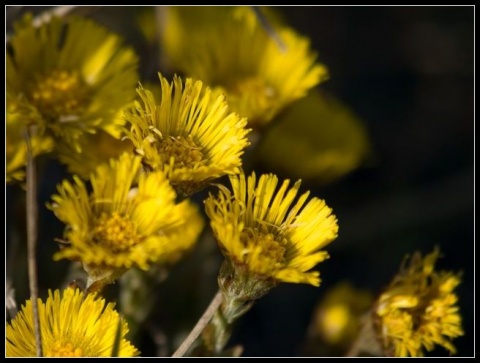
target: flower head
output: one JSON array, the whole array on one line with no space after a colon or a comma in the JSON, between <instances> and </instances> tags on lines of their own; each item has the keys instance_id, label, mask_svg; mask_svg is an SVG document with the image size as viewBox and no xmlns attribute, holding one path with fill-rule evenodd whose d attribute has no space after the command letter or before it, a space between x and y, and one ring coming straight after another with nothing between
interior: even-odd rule
<instances>
[{"instance_id":1,"label":"flower head","mask_svg":"<svg viewBox=\"0 0 480 363\"><path fill-rule=\"evenodd\" d=\"M167 59L174 67L190 76L203 80L206 84L226 94L228 103L234 111L247 118L250 126L257 128L264 126L286 106L292 102L306 95L309 90L328 77L326 67L316 62L317 55L311 51L308 39L298 34L292 29L271 18L271 23L278 38L272 37L250 7L236 6L232 7L168 7L162 42Z\"/></svg>"},{"instance_id":2,"label":"flower head","mask_svg":"<svg viewBox=\"0 0 480 363\"><path fill-rule=\"evenodd\" d=\"M16 111L25 125L34 126L40 135L47 133L76 146L78 152L80 147L75 140L85 132L92 133L99 129L114 133L119 133L119 125L124 122L118 115L119 110L133 100L135 85L138 79L137 72L137 57L132 49L122 46L121 38L91 20L75 17L66 20L55 17L38 27L34 25L32 19L27 17L21 24L17 24L14 34L7 45L6 62L6 87L9 94L18 104Z\"/></svg>"},{"instance_id":3,"label":"flower head","mask_svg":"<svg viewBox=\"0 0 480 363\"><path fill-rule=\"evenodd\" d=\"M275 122L262 137L256 152L263 165L282 174L288 175L292 178L301 178L317 185L331 183L361 166L371 153L372 148L367 131L361 120L344 104L331 95L317 89L313 89L303 98L294 103L275 118Z\"/></svg>"},{"instance_id":4,"label":"flower head","mask_svg":"<svg viewBox=\"0 0 480 363\"><path fill-rule=\"evenodd\" d=\"M210 195L206 202L206 212L210 219L213 232L224 255L237 271L242 271L253 280L280 282L303 283L320 286L319 271L309 271L318 263L328 258L328 252L320 250L336 238L338 230L337 220L323 200L312 198L306 203L309 192L303 194L293 203L300 186L300 180L289 189L290 180L285 180L277 191L278 178L271 174L261 175L258 181L254 172L247 178L242 174L230 177L233 192L222 186L217 196Z\"/></svg>"},{"instance_id":5,"label":"flower head","mask_svg":"<svg viewBox=\"0 0 480 363\"><path fill-rule=\"evenodd\" d=\"M180 77L175 76L171 84L159 74L161 87L161 98L157 101L152 93L140 86L138 92L142 102L136 102L135 106L126 111L126 119L131 125L131 129L126 131L127 137L134 143L136 152L143 157L142 162L151 170L163 170L178 193L183 196L188 196L201 189L210 181L224 175L237 173L241 165L241 155L249 143L246 137L249 130L245 128L247 120L230 111L222 95L214 96L208 87L204 87L201 81L195 81L189 78L183 83Z\"/></svg>"},{"instance_id":6,"label":"flower head","mask_svg":"<svg viewBox=\"0 0 480 363\"><path fill-rule=\"evenodd\" d=\"M117 158L125 152L130 152L134 149L132 143L128 140L122 140L102 130L98 130L95 134L85 134L79 137L77 141L83 151L79 154L73 145L63 142L59 142L55 143L55 155L61 162L67 166L69 172L77 175L85 180L89 179L91 173L94 172L99 165L106 163L113 158Z\"/></svg>"},{"instance_id":7,"label":"flower head","mask_svg":"<svg viewBox=\"0 0 480 363\"><path fill-rule=\"evenodd\" d=\"M167 238L162 246L162 252L158 260L154 261L158 264L167 265L171 265L176 262L193 248L199 237L205 225L204 220L199 210L198 205L193 202L189 199L186 199L176 206L176 212L183 217L184 222L176 227L171 229L166 232Z\"/></svg>"},{"instance_id":8,"label":"flower head","mask_svg":"<svg viewBox=\"0 0 480 363\"><path fill-rule=\"evenodd\" d=\"M458 297L453 291L460 282L459 276L451 272L443 271L438 272L434 270L435 264L439 256L439 249L435 250L424 258L419 253L415 253L411 259L405 263L401 270L378 300L375 312L377 331L380 340L387 354L397 356L423 356L424 350L431 351L438 344L454 354L456 350L450 339L463 335L463 330L461 326L461 318L457 304Z\"/></svg>"},{"instance_id":9,"label":"flower head","mask_svg":"<svg viewBox=\"0 0 480 363\"><path fill-rule=\"evenodd\" d=\"M56 260L64 258L81 261L91 281L114 279L126 269L135 266L146 270L149 264L161 258L164 246L170 242L168 233L185 222L183 213L185 206L175 205L176 194L162 172L158 171L147 174L141 172L141 158L125 152L119 159L112 159L109 164L100 165L90 179L93 191L89 194L85 183L79 177L74 177L74 182L64 181L58 188L58 194L52 197L53 203L49 206L60 220L66 224L64 238L69 244L53 255ZM170 251L175 246L169 245Z\"/></svg>"},{"instance_id":10,"label":"flower head","mask_svg":"<svg viewBox=\"0 0 480 363\"><path fill-rule=\"evenodd\" d=\"M344 348L350 346L360 330L362 317L373 304L373 297L368 291L356 288L347 282L342 282L329 290L316 307L311 327L311 334L316 340L317 346L319 340L334 346Z\"/></svg>"},{"instance_id":11,"label":"flower head","mask_svg":"<svg viewBox=\"0 0 480 363\"><path fill-rule=\"evenodd\" d=\"M112 355L117 329L121 329L121 338L118 351L118 357L130 357L137 356L140 352L124 337L128 332L127 324L114 309L115 303L107 303L103 298L99 298L94 294L85 295L78 289L68 288L62 291L49 291L49 295L45 303L38 298L38 308L44 357L108 357ZM36 351L33 319L32 302L28 300L16 317L6 324L6 357L36 357Z\"/></svg>"}]
</instances>

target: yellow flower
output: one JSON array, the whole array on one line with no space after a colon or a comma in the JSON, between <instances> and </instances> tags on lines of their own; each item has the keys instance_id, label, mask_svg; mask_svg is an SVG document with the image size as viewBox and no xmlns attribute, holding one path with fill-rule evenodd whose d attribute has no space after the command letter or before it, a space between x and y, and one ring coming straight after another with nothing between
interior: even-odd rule
<instances>
[{"instance_id":1,"label":"yellow flower","mask_svg":"<svg viewBox=\"0 0 480 363\"><path fill-rule=\"evenodd\" d=\"M40 136L46 132L75 146L79 152L81 147L75 140L85 132L95 133L99 128L114 134L119 132L119 125L124 122L118 115L119 110L133 100L135 93L135 85L138 80L137 71L137 57L133 49L122 46L122 41L120 37L90 20L74 17L67 21L56 17L38 27L34 26L30 16L17 25L14 34L7 45L6 60L6 90L17 103L16 111L24 124L36 126Z\"/></svg>"},{"instance_id":2,"label":"yellow flower","mask_svg":"<svg viewBox=\"0 0 480 363\"><path fill-rule=\"evenodd\" d=\"M86 180L88 180L91 174L99 165L107 162L112 158L116 158L125 152L131 152L134 148L132 143L128 140L122 140L102 130L98 130L95 134L85 134L79 137L77 141L83 151L78 152L73 145L60 141L55 143L55 155L61 162L67 166L69 172L77 175Z\"/></svg>"},{"instance_id":3,"label":"yellow flower","mask_svg":"<svg viewBox=\"0 0 480 363\"><path fill-rule=\"evenodd\" d=\"M227 101L234 111L247 118L250 126L257 128L264 126L288 104L306 95L308 90L329 77L325 67L316 61L317 56L310 48L310 41L271 17L269 19L280 41L267 32L250 7L173 7L166 9L165 23L161 45L168 62L177 70L199 79L211 87L227 94Z\"/></svg>"},{"instance_id":4,"label":"yellow flower","mask_svg":"<svg viewBox=\"0 0 480 363\"><path fill-rule=\"evenodd\" d=\"M349 347L357 335L360 330L362 317L373 304L373 298L369 292L353 287L349 282L342 282L328 291L325 296L316 307L311 327L311 333L318 343L318 338L332 345L344 348Z\"/></svg>"},{"instance_id":5,"label":"yellow flower","mask_svg":"<svg viewBox=\"0 0 480 363\"><path fill-rule=\"evenodd\" d=\"M141 158L125 152L118 160L112 159L109 164L100 165L91 177L92 191L89 195L85 183L76 176L74 182L64 181L58 188L58 194L52 197L54 203L48 206L66 226L64 238L69 243L53 256L57 260L64 258L81 261L89 276L89 286L96 281L110 282L132 266L148 269L149 264L161 258L164 246L169 243L168 232L185 223L183 213L185 207L175 205L176 194L162 172L158 171L147 174L141 172ZM175 247L170 245L170 250Z\"/></svg>"},{"instance_id":6,"label":"yellow flower","mask_svg":"<svg viewBox=\"0 0 480 363\"><path fill-rule=\"evenodd\" d=\"M193 203L189 199L185 199L178 207L181 209L180 214L185 218L185 222L168 233L168 239L164 239L161 247L162 251L160 258L153 263L148 271L143 271L136 269L131 269L123 275L120 281L121 286L120 298L121 310L130 323L131 328L134 330L143 324L150 314L157 303L155 293L160 285L169 275L169 268L193 249L204 227L204 221L201 215L197 204ZM135 325L131 325L133 321Z\"/></svg>"},{"instance_id":7,"label":"yellow flower","mask_svg":"<svg viewBox=\"0 0 480 363\"><path fill-rule=\"evenodd\" d=\"M296 102L278 116L275 121L262 137L257 147L257 152L260 160L272 170L288 175L292 178L308 179L318 184L327 184L339 179L360 166L367 158L372 150L367 130L360 120L343 104L332 96L313 88L307 96Z\"/></svg>"},{"instance_id":8,"label":"yellow flower","mask_svg":"<svg viewBox=\"0 0 480 363\"><path fill-rule=\"evenodd\" d=\"M205 202L207 215L209 216L214 234L225 257L238 271L245 270L246 274L256 280L270 280L274 282L304 283L320 286L319 272L310 270L328 257L328 252L320 250L336 238L338 230L337 220L323 200L312 198L306 203L310 192L303 193L292 206L300 186L299 180L289 189L289 180L285 180L277 191L278 178L271 174L261 175L258 181L254 172L247 179L242 172L239 176L230 176L233 192L222 186L217 197L210 195Z\"/></svg>"},{"instance_id":9,"label":"yellow flower","mask_svg":"<svg viewBox=\"0 0 480 363\"><path fill-rule=\"evenodd\" d=\"M423 259L420 253L415 253L410 261L406 260L405 264L386 290L379 298L375 312L377 331L381 342L387 354L400 357L407 356L424 356L424 349L431 352L437 344L443 347L455 355L456 350L450 339L463 335L463 330L461 326L461 318L457 304L458 297L453 291L460 282L459 275L445 271L435 272L434 267L440 251L436 249Z\"/></svg>"},{"instance_id":10,"label":"yellow flower","mask_svg":"<svg viewBox=\"0 0 480 363\"><path fill-rule=\"evenodd\" d=\"M25 141L25 137L26 129L24 123L19 119L19 115L13 112L13 102L7 102L6 119L6 128L5 126L6 135L5 139L6 143L5 147L6 157L6 183L22 182L25 177L25 171L24 171L27 159L27 145ZM31 135L31 143L33 156L35 156L49 152L53 147L53 140L48 137L40 137L37 135Z\"/></svg>"},{"instance_id":11,"label":"yellow flower","mask_svg":"<svg viewBox=\"0 0 480 363\"><path fill-rule=\"evenodd\" d=\"M162 252L159 258L156 262L165 265L171 265L176 262L193 248L199 237L204 227L204 220L199 211L198 205L187 199L178 204L176 212L183 217L184 223L166 232L168 239L165 239L162 248Z\"/></svg>"},{"instance_id":12,"label":"yellow flower","mask_svg":"<svg viewBox=\"0 0 480 363\"><path fill-rule=\"evenodd\" d=\"M138 350L124 337L128 332L127 324L114 309L115 303L108 303L102 298L97 298L94 293L86 295L78 289L67 288L61 292L59 290L49 291L49 295L45 303L38 298L39 319L40 323L43 352L45 357L108 357L112 355L117 329L121 328L121 338L118 351L118 357L131 357L139 355ZM33 322L32 302L28 300L17 315L6 327L6 357L36 357L36 349Z\"/></svg>"},{"instance_id":13,"label":"yellow flower","mask_svg":"<svg viewBox=\"0 0 480 363\"><path fill-rule=\"evenodd\" d=\"M238 173L241 163L241 156L249 143L246 137L249 130L245 128L247 120L230 112L222 94L215 97L208 88L203 86L202 82L187 78L184 85L180 77L175 76L171 85L159 74L161 89L161 98L157 101L152 93L140 86L138 92L142 102L136 102L135 106L125 111L126 119L131 125L131 129L125 133L135 146L135 152L144 157L142 161L150 170L163 170L179 195L188 196L204 187L212 180L227 174Z\"/></svg>"}]
</instances>

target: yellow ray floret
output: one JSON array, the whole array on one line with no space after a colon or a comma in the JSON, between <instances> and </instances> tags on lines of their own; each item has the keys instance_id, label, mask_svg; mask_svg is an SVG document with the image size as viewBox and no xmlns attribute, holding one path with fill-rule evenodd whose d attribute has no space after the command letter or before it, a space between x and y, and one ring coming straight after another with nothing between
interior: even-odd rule
<instances>
[{"instance_id":1,"label":"yellow ray floret","mask_svg":"<svg viewBox=\"0 0 480 363\"><path fill-rule=\"evenodd\" d=\"M164 246L170 242L168 234L185 223L185 206L175 204L176 194L162 172L158 171L147 174L141 172L141 158L125 152L119 159L112 159L110 163L99 166L91 178L92 192L88 193L86 185L80 178L75 177L74 182L64 181L58 188L58 194L52 197L53 202L49 206L60 220L66 224L64 239L70 243L54 255L55 260L66 258L81 261L93 280L102 278L102 274L110 275L117 270L127 269L133 266L145 269L152 263L162 258ZM175 246L169 245L169 255ZM183 250L185 246L178 246Z\"/></svg>"},{"instance_id":2,"label":"yellow ray floret","mask_svg":"<svg viewBox=\"0 0 480 363\"><path fill-rule=\"evenodd\" d=\"M300 180L291 187L289 180L285 180L277 190L278 178L271 174L261 175L258 181L254 172L247 179L242 172L239 176L230 176L233 192L222 186L217 196L211 196L205 201L207 214L210 218L214 234L225 257L235 265L246 268L251 276L265 280L270 279L278 282L305 283L320 286L319 271L310 271L316 264L328 258L328 252L320 250L337 237L338 229L337 220L323 200L312 198L307 202L309 192L304 193L294 202L300 187Z\"/></svg>"},{"instance_id":3,"label":"yellow ray floret","mask_svg":"<svg viewBox=\"0 0 480 363\"><path fill-rule=\"evenodd\" d=\"M114 309L115 303L107 303L104 299L91 294L86 295L78 289L68 288L62 291L49 291L49 295L45 302L38 298L38 308L42 342L43 353L45 357L111 357L118 328L121 328L118 352L118 357L133 357L139 355L139 352L125 337L128 332L127 324ZM28 300L22 309L12 321L7 323L6 330L6 357L36 357L36 349L33 322L32 302Z\"/></svg>"},{"instance_id":4,"label":"yellow ray floret","mask_svg":"<svg viewBox=\"0 0 480 363\"><path fill-rule=\"evenodd\" d=\"M64 142L55 142L55 155L61 162L67 166L67 170L72 174L77 175L83 179L88 180L91 174L95 171L98 166L109 161L110 159L118 157L125 152L132 152L133 146L129 140L123 140L114 136L102 130L98 130L95 134L85 134L77 139L77 145L80 145L82 152L80 153L76 152L74 145L68 144Z\"/></svg>"},{"instance_id":5,"label":"yellow ray floret","mask_svg":"<svg viewBox=\"0 0 480 363\"><path fill-rule=\"evenodd\" d=\"M211 87L226 94L228 103L234 111L247 118L250 126L259 128L267 124L283 109L292 102L306 95L309 90L329 77L326 67L318 62L316 53L311 50L309 39L298 34L291 28L270 17L275 37L269 34L250 7L168 7L161 46L163 47L166 59L176 71L182 71L188 75L202 80Z\"/></svg>"},{"instance_id":6,"label":"yellow ray floret","mask_svg":"<svg viewBox=\"0 0 480 363\"><path fill-rule=\"evenodd\" d=\"M48 22L36 27L28 16L21 24L17 24L15 32L7 45L6 60L6 90L18 105L16 109L25 125L34 125L40 134L49 134L64 142L73 144L80 153L81 147L75 140L85 133L95 133L98 128L117 135L123 120L117 113L135 98L135 85L138 81L137 67L138 59L133 49L123 46L121 38L107 29L88 19L73 17L68 20L54 17Z\"/></svg>"},{"instance_id":7,"label":"yellow ray floret","mask_svg":"<svg viewBox=\"0 0 480 363\"><path fill-rule=\"evenodd\" d=\"M423 258L418 252L405 264L386 290L379 298L375 312L378 334L381 342L387 354L400 357L409 356L415 357L424 355L424 350L431 351L438 345L443 347L455 355L456 350L450 339L463 335L461 319L457 303L458 299L454 290L460 282L460 276L451 272L434 270L435 264L439 256L439 249L435 250Z\"/></svg>"},{"instance_id":8,"label":"yellow ray floret","mask_svg":"<svg viewBox=\"0 0 480 363\"><path fill-rule=\"evenodd\" d=\"M210 181L224 175L238 173L241 163L241 156L249 143L246 137L249 131L246 127L246 120L231 112L222 94L214 96L208 87L204 87L202 82L187 78L184 84L180 77L175 76L171 84L159 74L162 95L158 101L150 91L140 86L137 91L141 101L126 111L126 119L132 127L126 131L127 137L134 143L136 152L143 157L143 163L153 170L163 170L178 192L187 196L201 189Z\"/></svg>"}]
</instances>

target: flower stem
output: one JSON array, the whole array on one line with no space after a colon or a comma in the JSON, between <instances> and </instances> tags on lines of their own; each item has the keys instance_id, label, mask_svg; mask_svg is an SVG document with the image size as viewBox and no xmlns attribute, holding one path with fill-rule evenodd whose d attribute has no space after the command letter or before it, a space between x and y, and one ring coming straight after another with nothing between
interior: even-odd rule
<instances>
[{"instance_id":1,"label":"flower stem","mask_svg":"<svg viewBox=\"0 0 480 363\"><path fill-rule=\"evenodd\" d=\"M30 130L28 127L25 136L27 148L26 185L26 204L27 226L27 246L28 266L29 286L32 305L35 337L36 351L38 357L43 357L41 334L38 310L38 290L37 267L36 255L37 235L37 206L36 177L35 162L32 149Z\"/></svg>"},{"instance_id":2,"label":"flower stem","mask_svg":"<svg viewBox=\"0 0 480 363\"><path fill-rule=\"evenodd\" d=\"M221 305L222 301L222 295L221 291L218 291L212 300L210 304L195 326L190 333L177 350L173 353L172 357L182 357L199 336L210 321L215 313Z\"/></svg>"},{"instance_id":3,"label":"flower stem","mask_svg":"<svg viewBox=\"0 0 480 363\"><path fill-rule=\"evenodd\" d=\"M360 353L361 347L361 341L360 334L351 346L345 355L345 357L358 357Z\"/></svg>"},{"instance_id":4,"label":"flower stem","mask_svg":"<svg viewBox=\"0 0 480 363\"><path fill-rule=\"evenodd\" d=\"M379 357L384 356L382 349L376 337L373 324L372 317L372 311L369 311L362 317L361 328L357 337L345 355L345 357L357 357L361 356L361 354L369 356L375 356Z\"/></svg>"}]
</instances>

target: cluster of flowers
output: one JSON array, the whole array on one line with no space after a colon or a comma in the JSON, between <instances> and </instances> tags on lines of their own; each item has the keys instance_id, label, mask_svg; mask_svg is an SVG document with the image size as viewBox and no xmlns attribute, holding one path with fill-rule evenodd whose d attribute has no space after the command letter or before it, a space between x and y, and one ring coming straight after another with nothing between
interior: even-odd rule
<instances>
[{"instance_id":1,"label":"cluster of flowers","mask_svg":"<svg viewBox=\"0 0 480 363\"><path fill-rule=\"evenodd\" d=\"M244 174L241 157L264 127L284 109L329 76L326 68L317 62L307 40L270 13L268 20L275 33L268 30L251 7L166 7L161 38L162 51L168 64L185 77L174 75L171 81L158 72L159 85L139 84L138 73L139 59L132 48L124 45L120 37L91 20L74 16L54 17L38 25L30 15L18 23L7 45L6 62L7 183L23 183L28 156L52 155L65 165L72 174L72 180L63 180L47 206L65 226L60 247L52 258L79 261L88 276L84 291L75 286L50 292L45 303L39 298L39 316L44 356L135 356L141 353L127 340L128 326L112 304L100 296L103 286L116 281L132 268L147 271L157 266L172 265L193 248L205 226L201 212L191 197L207 187L215 188L203 202L211 230L225 259L217 278L223 301L218 311L222 319L212 319L214 333L207 329L204 338L208 354L220 354L229 335L221 330L224 323L231 324L248 310L253 302L281 282L320 285L320 273L313 268L329 256L323 248L338 237L337 219L323 200L300 192L300 182L281 181L273 174ZM385 348L397 355L418 355L423 345L429 350L437 343L454 352L454 347L442 336L455 337L462 334L453 288L460 282L455 275L447 274L432 278L435 256L427 258L423 271L407 274L404 280L398 278L377 303L375 323ZM36 356L31 300L27 302L17 316L7 323L6 356ZM230 179L230 188L217 182L224 176ZM412 268L418 270L422 263L417 260ZM431 304L418 301L427 296Z\"/></svg>"}]
</instances>

